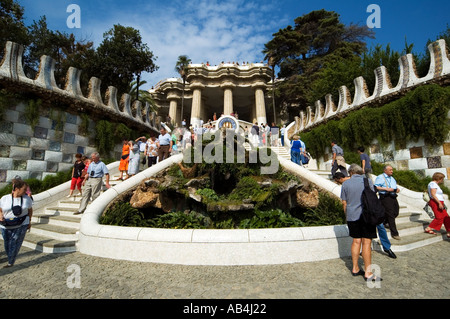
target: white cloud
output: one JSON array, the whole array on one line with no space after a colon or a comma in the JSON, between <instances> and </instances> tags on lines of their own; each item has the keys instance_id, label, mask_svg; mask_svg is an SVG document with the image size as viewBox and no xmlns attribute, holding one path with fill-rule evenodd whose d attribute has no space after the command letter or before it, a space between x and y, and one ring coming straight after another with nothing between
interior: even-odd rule
<instances>
[{"instance_id":1,"label":"white cloud","mask_svg":"<svg viewBox=\"0 0 450 319\"><path fill-rule=\"evenodd\" d=\"M138 0L128 3L120 1L108 1L94 2L86 0L78 0L82 13L82 29L68 29L65 24L67 16L65 8L72 0L63 0L59 6L52 8L51 3L55 0L42 0L39 6L34 0L21 0L31 18L38 20L40 15L47 15L50 28L75 34L77 38L93 41L96 47L103 41L103 33L109 30L116 24L133 27L139 30L145 42L157 57L156 63L159 67L158 71L142 76L148 83L145 88L149 87L166 78L178 76L174 68L179 55L188 55L194 64L208 61L212 64L218 64L222 61L246 61L253 62L262 60L264 44L270 40L273 32L286 25L282 20L273 18L273 14L278 10L276 2L252 0L230 0L226 1L214 0L172 0L163 2L155 0Z\"/></svg>"},{"instance_id":2,"label":"white cloud","mask_svg":"<svg viewBox=\"0 0 450 319\"><path fill-rule=\"evenodd\" d=\"M129 21L130 25L140 30L144 40L158 58L156 62L160 69L156 72L144 77L150 85L154 85L160 80L170 77L178 76L174 70L175 64L179 55L188 55L194 63L200 63L208 61L212 64L218 64L222 61L240 61L259 62L263 58L262 51L266 42L270 40L273 26L269 14L270 6L261 7L256 1L233 0L225 2L217 1L196 0L187 2L171 2L167 6L155 8L148 16L142 15L133 17L133 21ZM125 20L121 20L121 24L125 24Z\"/></svg>"}]
</instances>

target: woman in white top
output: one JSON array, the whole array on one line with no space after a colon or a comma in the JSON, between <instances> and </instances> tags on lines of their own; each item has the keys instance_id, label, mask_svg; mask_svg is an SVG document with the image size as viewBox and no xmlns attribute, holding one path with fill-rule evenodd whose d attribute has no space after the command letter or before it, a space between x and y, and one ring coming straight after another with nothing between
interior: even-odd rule
<instances>
[{"instance_id":1,"label":"woman in white top","mask_svg":"<svg viewBox=\"0 0 450 319\"><path fill-rule=\"evenodd\" d=\"M27 230L31 228L31 223L30 223L33 211L32 208L32 200L26 193L28 186L23 180L14 180L12 194L4 195L0 200L0 225L4 242L5 251L8 258L8 264L4 267L9 267L13 266L24 239Z\"/></svg>"},{"instance_id":2,"label":"woman in white top","mask_svg":"<svg viewBox=\"0 0 450 319\"><path fill-rule=\"evenodd\" d=\"M152 167L151 166L156 164L157 163L158 149L157 145L157 141L156 137L152 136L147 142L146 149L145 153L148 158L148 167Z\"/></svg>"},{"instance_id":3,"label":"woman in white top","mask_svg":"<svg viewBox=\"0 0 450 319\"><path fill-rule=\"evenodd\" d=\"M129 162L128 171L128 178L135 175L139 173L140 153L139 145L131 141L129 142L130 148Z\"/></svg>"},{"instance_id":4,"label":"woman in white top","mask_svg":"<svg viewBox=\"0 0 450 319\"><path fill-rule=\"evenodd\" d=\"M428 191L430 198L429 205L432 209L434 213L435 218L425 230L425 232L431 234L436 235L436 232L439 232L443 223L447 232L447 237L450 238L450 218L446 210L444 203L444 195L441 189L438 184L442 183L444 181L445 175L438 172L433 174L432 178L432 182L428 183Z\"/></svg>"}]
</instances>

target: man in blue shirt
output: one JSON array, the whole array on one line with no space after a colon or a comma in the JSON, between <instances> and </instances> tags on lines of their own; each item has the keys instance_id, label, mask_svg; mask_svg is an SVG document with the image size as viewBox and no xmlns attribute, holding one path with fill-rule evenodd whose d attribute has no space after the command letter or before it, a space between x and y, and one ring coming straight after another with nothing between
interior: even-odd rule
<instances>
[{"instance_id":1,"label":"man in blue shirt","mask_svg":"<svg viewBox=\"0 0 450 319\"><path fill-rule=\"evenodd\" d=\"M392 238L400 241L400 237L396 225L395 219L399 214L399 205L397 199L397 193L400 191L397 187L396 181L393 177L393 167L387 164L384 168L384 173L376 177L375 183L374 183L378 190L379 194L380 200L385 208L385 213L386 217L385 224L388 223Z\"/></svg>"},{"instance_id":2,"label":"man in blue shirt","mask_svg":"<svg viewBox=\"0 0 450 319\"><path fill-rule=\"evenodd\" d=\"M91 154L92 163L90 163L84 180L82 184L84 188L82 198L79 209L74 215L83 214L88 204L89 200L92 195L92 202L101 194L102 182L105 175L105 186L110 189L109 178L109 172L105 164L100 160L99 152L95 152Z\"/></svg>"},{"instance_id":3,"label":"man in blue shirt","mask_svg":"<svg viewBox=\"0 0 450 319\"><path fill-rule=\"evenodd\" d=\"M370 158L368 155L369 154L363 153L365 152L365 148L361 146L362 147L358 147L358 152L360 155L361 165L364 171L367 178L370 178L370 174L372 173L372 168Z\"/></svg>"},{"instance_id":4,"label":"man in blue shirt","mask_svg":"<svg viewBox=\"0 0 450 319\"><path fill-rule=\"evenodd\" d=\"M172 150L172 147L173 143L171 135L168 133L164 127L162 127L160 131L160 135L159 135L157 144L158 148L158 152L159 162L169 157Z\"/></svg>"}]
</instances>

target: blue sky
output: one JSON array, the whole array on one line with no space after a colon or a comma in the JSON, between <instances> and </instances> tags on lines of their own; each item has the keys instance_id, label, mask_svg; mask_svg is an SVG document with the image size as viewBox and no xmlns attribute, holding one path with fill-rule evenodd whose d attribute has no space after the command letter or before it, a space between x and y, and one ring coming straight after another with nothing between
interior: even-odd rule
<instances>
[{"instance_id":1,"label":"blue sky","mask_svg":"<svg viewBox=\"0 0 450 319\"><path fill-rule=\"evenodd\" d=\"M368 39L368 46L379 44L385 45L389 43L394 50L402 51L405 45L405 37L409 43L414 43L414 53L423 52L428 39L434 40L438 34L445 30L449 22L450 0L429 1L405 0L396 1L374 0L369 1L361 0L334 1L328 0L270 0L266 1L246 0L219 1L215 0L168 0L164 1L146 0L121 1L111 0L17 0L25 9L25 16L27 26L45 14L50 29L73 33L80 39L93 41L96 47L102 42L103 34L117 24L134 27L140 31L144 41L158 58L155 63L160 67L158 71L142 76L148 83L145 89L166 78L178 76L174 68L178 56L184 54L189 56L194 63L209 62L214 65L223 61L258 62L263 59L262 51L265 43L272 39L272 34L285 27L294 24L294 19L315 10L324 9L340 13L342 23L347 25L351 23L365 25L371 12L367 12L367 7L371 4L377 4L380 8L381 28L374 29L377 37L373 40ZM70 14L66 8L71 4L78 4L81 9L81 29L69 29L66 22Z\"/></svg>"}]
</instances>

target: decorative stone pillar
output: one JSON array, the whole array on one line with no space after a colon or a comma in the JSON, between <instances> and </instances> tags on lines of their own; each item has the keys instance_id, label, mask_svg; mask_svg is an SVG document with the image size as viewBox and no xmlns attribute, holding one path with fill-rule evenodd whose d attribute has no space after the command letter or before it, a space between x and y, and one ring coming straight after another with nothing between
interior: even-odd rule
<instances>
[{"instance_id":1,"label":"decorative stone pillar","mask_svg":"<svg viewBox=\"0 0 450 319\"><path fill-rule=\"evenodd\" d=\"M171 119L171 123L175 125L176 126L180 126L181 122L179 121L178 102L181 98L177 92L172 91L168 93L167 98L170 104L169 105L169 115Z\"/></svg>"},{"instance_id":2,"label":"decorative stone pillar","mask_svg":"<svg viewBox=\"0 0 450 319\"><path fill-rule=\"evenodd\" d=\"M233 107L233 88L236 86L232 83L227 82L227 83L221 85L224 91L224 115L229 115L234 112Z\"/></svg>"},{"instance_id":3,"label":"decorative stone pillar","mask_svg":"<svg viewBox=\"0 0 450 319\"><path fill-rule=\"evenodd\" d=\"M195 127L199 127L200 125L201 116L202 104L202 89L205 87L201 84L197 83L195 84L191 84L191 88L193 91L192 105L191 116L191 124Z\"/></svg>"},{"instance_id":4,"label":"decorative stone pillar","mask_svg":"<svg viewBox=\"0 0 450 319\"><path fill-rule=\"evenodd\" d=\"M174 124L178 124L177 121L177 100L175 99L171 99L170 102L169 111L169 115L171 119L171 123Z\"/></svg>"},{"instance_id":5,"label":"decorative stone pillar","mask_svg":"<svg viewBox=\"0 0 450 319\"><path fill-rule=\"evenodd\" d=\"M256 113L256 117L258 124L265 123L263 124L267 123L266 111L265 107L265 103L264 88L260 86L258 86L254 88L255 92L255 97Z\"/></svg>"}]
</instances>

